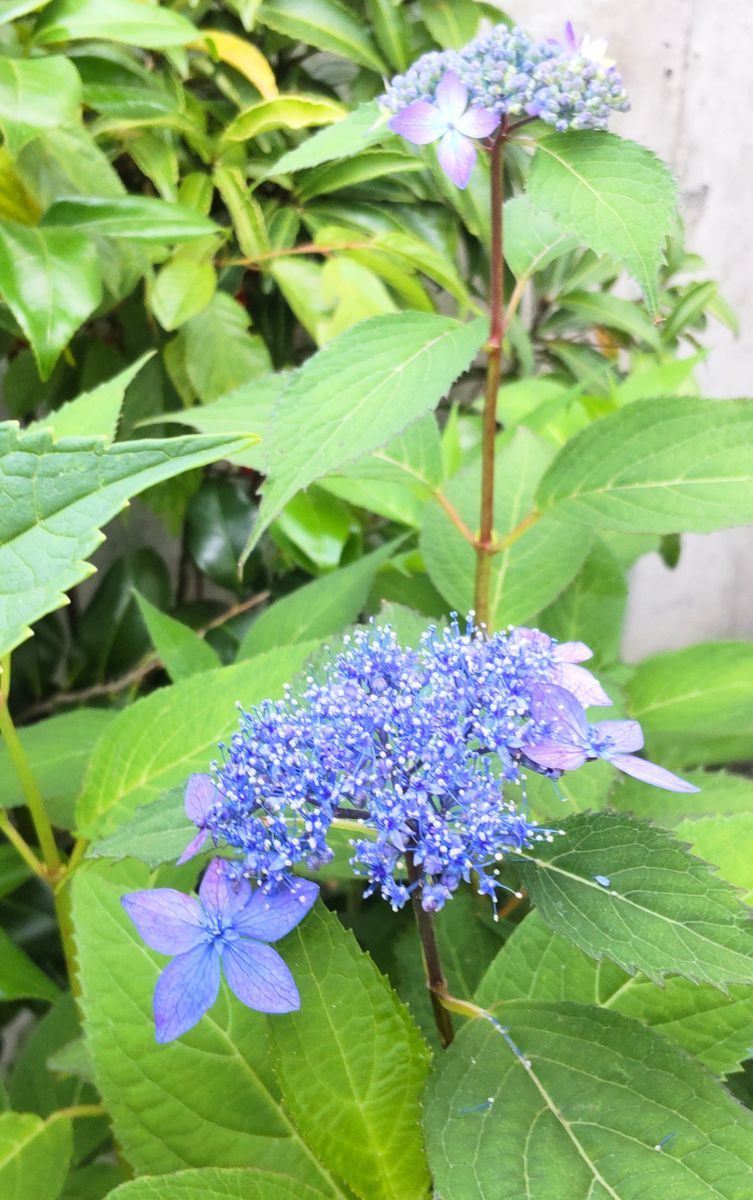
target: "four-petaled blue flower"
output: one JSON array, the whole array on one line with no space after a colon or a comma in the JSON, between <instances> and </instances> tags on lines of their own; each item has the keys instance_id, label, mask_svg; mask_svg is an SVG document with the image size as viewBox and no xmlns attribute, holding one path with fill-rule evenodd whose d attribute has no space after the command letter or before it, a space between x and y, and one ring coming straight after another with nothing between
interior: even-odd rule
<instances>
[{"instance_id":1,"label":"four-petaled blue flower","mask_svg":"<svg viewBox=\"0 0 753 1200\"><path fill-rule=\"evenodd\" d=\"M468 90L454 72L447 71L436 89L435 103L418 100L399 111L388 123L390 128L414 144L422 145L438 141L437 154L440 165L449 179L462 190L467 186L476 158L476 148L472 139L488 137L500 125L499 114L479 107L468 107Z\"/></svg>"},{"instance_id":2,"label":"four-petaled blue flower","mask_svg":"<svg viewBox=\"0 0 753 1200\"><path fill-rule=\"evenodd\" d=\"M300 996L289 969L276 950L267 944L288 934L310 910L319 891L317 884L299 878L272 888L252 888L231 864L218 857L210 862L199 889L199 900L168 888L139 891L122 897L121 901L145 943L158 952L175 956L160 974L153 995L157 1042L171 1042L192 1028L216 1000L219 991L221 959L228 985L240 1001L249 1007L265 1013L287 1013L300 1008Z\"/></svg>"}]
</instances>

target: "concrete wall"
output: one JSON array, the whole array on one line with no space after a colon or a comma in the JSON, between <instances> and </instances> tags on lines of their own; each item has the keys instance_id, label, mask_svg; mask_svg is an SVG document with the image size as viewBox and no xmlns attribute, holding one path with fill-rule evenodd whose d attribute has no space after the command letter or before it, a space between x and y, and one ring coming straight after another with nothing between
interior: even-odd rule
<instances>
[{"instance_id":1,"label":"concrete wall","mask_svg":"<svg viewBox=\"0 0 753 1200\"><path fill-rule=\"evenodd\" d=\"M556 36L568 17L578 31L609 38L610 55L617 60L631 97L632 112L614 119L614 130L650 146L670 164L678 178L689 247L705 257L710 277L721 281L723 293L737 313L742 328L739 340L714 322L706 338L712 352L700 375L706 396L723 398L753 396L753 340L749 333L753 320L753 122L749 119L753 104L753 0L567 0L567 4L509 0L504 6L521 25L538 36ZM680 565L671 572L652 554L634 568L624 649L629 659L711 638L753 638L753 527L707 535L686 535Z\"/></svg>"}]
</instances>

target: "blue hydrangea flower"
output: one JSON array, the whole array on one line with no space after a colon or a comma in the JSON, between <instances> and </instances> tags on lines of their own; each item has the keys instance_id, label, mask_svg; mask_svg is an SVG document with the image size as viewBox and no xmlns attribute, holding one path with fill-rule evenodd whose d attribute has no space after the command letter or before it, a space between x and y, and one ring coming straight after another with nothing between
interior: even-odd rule
<instances>
[{"instance_id":1,"label":"blue hydrangea flower","mask_svg":"<svg viewBox=\"0 0 753 1200\"><path fill-rule=\"evenodd\" d=\"M434 103L419 99L401 109L388 123L390 128L414 144L422 145L438 141L437 153L440 167L457 188L466 189L476 158L476 150L473 139L488 137L498 126L501 120L496 113L477 107L468 107L468 90L452 71L446 71L436 89Z\"/></svg>"},{"instance_id":2,"label":"blue hydrangea flower","mask_svg":"<svg viewBox=\"0 0 753 1200\"><path fill-rule=\"evenodd\" d=\"M633 752L642 748L644 741L640 724L633 720L613 720L590 724L580 703L569 691L556 685L544 685L534 691L531 706L532 721L523 743L526 755L534 762L547 769L568 770L577 769L589 760L604 759L620 770L644 782L670 791L687 793L698 792L699 788L656 764L636 756Z\"/></svg>"},{"instance_id":3,"label":"blue hydrangea flower","mask_svg":"<svg viewBox=\"0 0 753 1200\"><path fill-rule=\"evenodd\" d=\"M209 864L200 887L198 899L168 888L140 891L124 896L121 901L144 941L157 952L175 956L160 974L154 993L154 1011L157 1041L166 1044L191 1029L217 1000L221 961L230 990L248 1007L267 1013L286 1013L300 1008L300 999L293 977L280 955L269 944L291 931L309 911L317 896L318 885L301 879L272 889L252 888L232 865L217 857Z\"/></svg>"}]
</instances>

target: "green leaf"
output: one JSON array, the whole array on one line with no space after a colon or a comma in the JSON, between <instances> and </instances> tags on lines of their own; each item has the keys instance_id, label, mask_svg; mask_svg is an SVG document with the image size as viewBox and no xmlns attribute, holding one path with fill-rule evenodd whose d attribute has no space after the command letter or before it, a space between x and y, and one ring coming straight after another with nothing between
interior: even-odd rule
<instances>
[{"instance_id":1,"label":"green leaf","mask_svg":"<svg viewBox=\"0 0 753 1200\"><path fill-rule=\"evenodd\" d=\"M724 880L742 889L749 904L753 901L753 858L750 853L751 839L753 835L753 812L722 816L716 816L681 820L676 827L676 835L690 845L693 853L716 866Z\"/></svg>"},{"instance_id":2,"label":"green leaf","mask_svg":"<svg viewBox=\"0 0 753 1200\"><path fill-rule=\"evenodd\" d=\"M0 3L0 24L6 24L20 17L44 7L48 0L3 0Z\"/></svg>"},{"instance_id":3,"label":"green leaf","mask_svg":"<svg viewBox=\"0 0 753 1200\"><path fill-rule=\"evenodd\" d=\"M277 601L258 617L240 643L237 656L239 660L248 658L261 651L315 639L321 639L337 632L356 619L364 605L376 573L394 554L402 539L387 544L333 573L314 580Z\"/></svg>"},{"instance_id":4,"label":"green leaf","mask_svg":"<svg viewBox=\"0 0 753 1200\"><path fill-rule=\"evenodd\" d=\"M0 1114L0 1194L14 1200L57 1200L67 1174L72 1152L71 1121L64 1117L46 1120L34 1114L7 1112Z\"/></svg>"},{"instance_id":5,"label":"green leaf","mask_svg":"<svg viewBox=\"0 0 753 1200\"><path fill-rule=\"evenodd\" d=\"M220 666L220 662L214 649L192 629L155 607L143 596L136 593L137 602L153 644L173 683Z\"/></svg>"},{"instance_id":6,"label":"green leaf","mask_svg":"<svg viewBox=\"0 0 753 1200\"><path fill-rule=\"evenodd\" d=\"M753 983L753 916L738 899L733 889L713 875L708 865L690 856L668 832L616 813L604 812L575 816L562 824L564 837L520 855L520 876L541 916L553 931L565 935L594 959L606 956L631 973L638 969L656 982L670 974L723 988L730 983ZM596 880L601 876L610 880L608 888Z\"/></svg>"},{"instance_id":7,"label":"green leaf","mask_svg":"<svg viewBox=\"0 0 753 1200\"><path fill-rule=\"evenodd\" d=\"M523 282L555 260L578 246L578 239L560 227L549 213L540 211L533 206L528 196L522 195L505 201L504 209L505 260L519 282Z\"/></svg>"},{"instance_id":8,"label":"green leaf","mask_svg":"<svg viewBox=\"0 0 753 1200\"><path fill-rule=\"evenodd\" d=\"M45 9L34 30L33 40L40 45L84 39L111 40L150 49L182 46L200 36L195 26L184 17L166 7L149 5L145 7L139 0L108 0L105 10L99 0L54 0Z\"/></svg>"},{"instance_id":9,"label":"green leaf","mask_svg":"<svg viewBox=\"0 0 753 1200\"><path fill-rule=\"evenodd\" d=\"M743 760L753 756L753 643L727 641L706 643L654 656L639 663L626 687L630 714L642 722L648 744L662 751L666 748L682 764L722 763Z\"/></svg>"},{"instance_id":10,"label":"green leaf","mask_svg":"<svg viewBox=\"0 0 753 1200\"><path fill-rule=\"evenodd\" d=\"M346 463L385 444L419 417L432 410L462 372L466 370L482 343L485 331L481 319L464 325L448 318L422 313L400 313L371 319L346 331L308 360L292 378L277 404L266 441L268 482L249 552L269 525L296 492Z\"/></svg>"},{"instance_id":11,"label":"green leaf","mask_svg":"<svg viewBox=\"0 0 753 1200\"><path fill-rule=\"evenodd\" d=\"M338 103L322 96L310 96L299 94L287 94L258 102L238 115L223 132L222 141L231 143L247 141L264 133L279 129L300 129L331 124L340 121L346 114L346 110Z\"/></svg>"},{"instance_id":12,"label":"green leaf","mask_svg":"<svg viewBox=\"0 0 753 1200\"><path fill-rule=\"evenodd\" d=\"M148 351L118 374L49 413L43 418L26 426L26 433L51 428L55 440L74 437L103 437L108 443L114 440L126 390L144 364L153 357L154 351Z\"/></svg>"},{"instance_id":13,"label":"green leaf","mask_svg":"<svg viewBox=\"0 0 753 1200\"><path fill-rule=\"evenodd\" d=\"M78 231L27 226L7 221L0 223L0 293L32 346L41 378L48 379L60 354L80 325L89 317L100 301L102 286L95 245Z\"/></svg>"},{"instance_id":14,"label":"green leaf","mask_svg":"<svg viewBox=\"0 0 753 1200\"><path fill-rule=\"evenodd\" d=\"M73 905L85 1032L100 1092L111 1118L118 1145L135 1172L169 1173L188 1167L224 1166L283 1171L305 1181L313 1176L324 1195L341 1200L342 1194L316 1162L282 1106L270 1062L267 1019L243 1006L224 985L218 1001L193 1030L166 1047L155 1042L151 993L166 960L145 947L119 901L124 893L149 886L149 872L142 864L87 864L73 879ZM195 871L182 875L183 887ZM282 953L288 958L288 943L282 943ZM119 1036L111 1035L115 1023Z\"/></svg>"},{"instance_id":15,"label":"green leaf","mask_svg":"<svg viewBox=\"0 0 753 1200\"><path fill-rule=\"evenodd\" d=\"M129 196L103 198L86 196L75 199L60 199L47 209L43 219L43 227L73 227L92 235L162 243L171 243L220 232L219 227L212 221L190 208L153 197Z\"/></svg>"},{"instance_id":16,"label":"green leaf","mask_svg":"<svg viewBox=\"0 0 753 1200\"><path fill-rule=\"evenodd\" d=\"M410 1016L373 963L336 919L320 903L285 943L286 957L302 994L300 1011L270 1022L278 1075L286 1104L299 1129L322 1160L365 1200L416 1200L427 1188L428 1176L419 1125L420 1097L428 1068L428 1050Z\"/></svg>"},{"instance_id":17,"label":"green leaf","mask_svg":"<svg viewBox=\"0 0 753 1200\"><path fill-rule=\"evenodd\" d=\"M9 152L15 156L25 144L35 138L40 129L52 129L77 119L81 100L81 82L73 63L62 57L51 56L43 59L0 58L0 122Z\"/></svg>"},{"instance_id":18,"label":"green leaf","mask_svg":"<svg viewBox=\"0 0 753 1200\"><path fill-rule=\"evenodd\" d=\"M190 426L204 433L257 432L269 424L274 405L285 385L287 376L283 373L255 377L242 384L213 402L170 413L170 420ZM263 466L265 450L257 444L232 456L232 462L258 470ZM161 414L144 424L164 423L165 415Z\"/></svg>"},{"instance_id":19,"label":"green leaf","mask_svg":"<svg viewBox=\"0 0 753 1200\"><path fill-rule=\"evenodd\" d=\"M716 815L721 816L739 813L753 813L753 779L719 770L707 771L684 771L685 777L700 788L700 792L681 795L650 789L624 775L613 787L609 797L610 806L618 810L654 820L668 827L674 827L685 818Z\"/></svg>"},{"instance_id":20,"label":"green leaf","mask_svg":"<svg viewBox=\"0 0 753 1200\"><path fill-rule=\"evenodd\" d=\"M392 0L369 0L368 5L369 15L376 40L387 61L394 70L400 72L406 71L410 63L410 54L411 40L407 14Z\"/></svg>"},{"instance_id":21,"label":"green leaf","mask_svg":"<svg viewBox=\"0 0 753 1200\"><path fill-rule=\"evenodd\" d=\"M406 485L411 487L420 498L427 499L438 487L442 481L443 471L441 446L437 424L433 414L428 414L409 426L405 431L371 454L348 464L341 465L336 472L337 477Z\"/></svg>"},{"instance_id":22,"label":"green leaf","mask_svg":"<svg viewBox=\"0 0 753 1200\"><path fill-rule=\"evenodd\" d=\"M279 1172L208 1167L203 1169L176 1172L169 1176L145 1177L125 1183L109 1194L108 1200L331 1200L332 1192L298 1178Z\"/></svg>"},{"instance_id":23,"label":"green leaf","mask_svg":"<svg viewBox=\"0 0 753 1200\"><path fill-rule=\"evenodd\" d=\"M542 480L536 500L543 511L551 507L562 521L581 521L594 527L631 532L671 533L681 531L707 532L753 521L753 459L748 449L753 438L753 401L709 401L688 396L638 401L584 429L565 445Z\"/></svg>"},{"instance_id":24,"label":"green leaf","mask_svg":"<svg viewBox=\"0 0 753 1200\"><path fill-rule=\"evenodd\" d=\"M17 946L5 931L0 927L0 1002L6 1002L22 999L46 1000L51 1002L57 999L60 993L58 988L52 981L21 948ZM0 1166L0 1180L3 1172Z\"/></svg>"},{"instance_id":25,"label":"green leaf","mask_svg":"<svg viewBox=\"0 0 753 1200\"><path fill-rule=\"evenodd\" d=\"M91 760L77 808L78 829L86 837L102 837L139 807L170 787L184 782L193 770L206 770L216 754L217 744L238 726L237 700L246 706L277 697L317 644L310 642L275 650L242 663L198 675L156 692L121 711L99 743Z\"/></svg>"},{"instance_id":26,"label":"green leaf","mask_svg":"<svg viewBox=\"0 0 753 1200\"><path fill-rule=\"evenodd\" d=\"M256 15L259 22L292 39L341 56L380 74L386 72L386 67L360 21L349 10L332 0L263 0Z\"/></svg>"},{"instance_id":27,"label":"green leaf","mask_svg":"<svg viewBox=\"0 0 753 1200\"><path fill-rule=\"evenodd\" d=\"M195 834L184 808L185 784L168 791L152 802L141 805L132 817L122 822L114 832L96 841L87 853L87 858L137 859L153 868L176 861Z\"/></svg>"},{"instance_id":28,"label":"green leaf","mask_svg":"<svg viewBox=\"0 0 753 1200\"><path fill-rule=\"evenodd\" d=\"M644 344L658 351L660 347L660 339L656 328L637 304L606 292L573 291L558 296L558 312L546 325L547 332L554 327L558 329L564 324L589 329L594 327L612 329L627 335L631 339Z\"/></svg>"},{"instance_id":29,"label":"green leaf","mask_svg":"<svg viewBox=\"0 0 753 1200\"><path fill-rule=\"evenodd\" d=\"M442 47L460 49L477 33L480 19L484 18L491 19L496 25L502 21L509 23L496 5L480 3L475 0L422 0L420 7L423 21L435 41Z\"/></svg>"},{"instance_id":30,"label":"green leaf","mask_svg":"<svg viewBox=\"0 0 753 1200\"><path fill-rule=\"evenodd\" d=\"M194 562L214 583L233 591L243 590L244 583L238 571L238 560L253 524L256 507L241 479L229 477L206 478L187 506L184 536L186 546Z\"/></svg>"},{"instance_id":31,"label":"green leaf","mask_svg":"<svg viewBox=\"0 0 753 1200\"><path fill-rule=\"evenodd\" d=\"M164 329L172 331L204 311L214 296L217 283L216 273L212 261L212 251L187 245L179 248L160 270L149 290L149 301L155 316ZM216 239L210 239L214 245Z\"/></svg>"},{"instance_id":32,"label":"green leaf","mask_svg":"<svg viewBox=\"0 0 753 1200\"><path fill-rule=\"evenodd\" d=\"M550 518L537 521L492 558L490 620L494 627L527 620L558 595L578 570L592 543L590 532L576 524L566 525ZM528 430L520 428L496 456L496 483L494 511L494 536L500 540L516 531L532 512L535 489L553 451ZM420 545L431 580L451 606L464 613L472 608L475 552L471 544L460 535L443 507L437 501L426 507ZM471 532L478 527L478 497L480 493L481 463L479 459L450 479L442 491Z\"/></svg>"},{"instance_id":33,"label":"green leaf","mask_svg":"<svg viewBox=\"0 0 753 1200\"><path fill-rule=\"evenodd\" d=\"M94 572L85 560L104 539L98 528L116 515L133 495L156 483L194 467L205 465L244 447L246 437L191 437L118 443L108 448L99 440L77 439L54 444L48 431L23 435L12 422L0 425L0 489L9 501L0 516L0 654L6 654L31 635L30 624L66 603L65 591Z\"/></svg>"},{"instance_id":34,"label":"green leaf","mask_svg":"<svg viewBox=\"0 0 753 1200\"><path fill-rule=\"evenodd\" d=\"M657 366L649 363L630 373L615 391L615 399L620 407L638 400L674 395L683 392L691 379L695 369L706 357L705 351L682 359L672 359Z\"/></svg>"},{"instance_id":35,"label":"green leaf","mask_svg":"<svg viewBox=\"0 0 753 1200\"><path fill-rule=\"evenodd\" d=\"M717 1074L724 1075L737 1071L750 1054L750 1030L753 1017L753 988L733 985L726 994L708 985L696 985L682 978L670 978L660 988L639 973L632 977L607 960L595 961L564 938L550 931L535 910L520 923L493 961L480 984L475 1000L505 1022L507 1005L524 1000L543 1001L567 1000L602 1006L649 1025L699 1059Z\"/></svg>"},{"instance_id":36,"label":"green leaf","mask_svg":"<svg viewBox=\"0 0 753 1200\"><path fill-rule=\"evenodd\" d=\"M607 254L624 264L640 285L646 296L653 315L658 315L657 270L664 260L664 243L671 232L676 200L675 183L667 167L647 148L605 132L550 134L539 140L529 174L528 191L533 202L539 209L552 214L566 232L572 233L597 254Z\"/></svg>"},{"instance_id":37,"label":"green leaf","mask_svg":"<svg viewBox=\"0 0 753 1200\"><path fill-rule=\"evenodd\" d=\"M705 1069L657 1033L617 1013L580 1004L523 1003L504 1014L512 1037L530 1063L529 1068L489 1023L477 1020L467 1025L443 1055L429 1090L424 1117L429 1155L437 1190L454 1200L583 1200L645 1200L650 1197L684 1200L739 1200L744 1197L753 1164L753 1117L719 1086Z\"/></svg>"},{"instance_id":38,"label":"green leaf","mask_svg":"<svg viewBox=\"0 0 753 1200\"><path fill-rule=\"evenodd\" d=\"M115 1187L126 1179L128 1174L124 1166L101 1162L94 1162L76 1169L70 1173L59 1200L107 1200Z\"/></svg>"},{"instance_id":39,"label":"green leaf","mask_svg":"<svg viewBox=\"0 0 753 1200\"><path fill-rule=\"evenodd\" d=\"M215 167L213 178L231 217L235 236L242 253L250 258L261 255L271 248L263 210L253 194L249 190L248 185L240 168L219 166Z\"/></svg>"},{"instance_id":40,"label":"green leaf","mask_svg":"<svg viewBox=\"0 0 753 1200\"><path fill-rule=\"evenodd\" d=\"M389 132L386 128L386 120L375 100L361 105L342 120L306 139L297 147L287 152L267 170L267 174L276 176L314 167L326 162L356 154L383 138Z\"/></svg>"},{"instance_id":41,"label":"green leaf","mask_svg":"<svg viewBox=\"0 0 753 1200\"><path fill-rule=\"evenodd\" d=\"M578 574L556 600L538 615L537 624L551 636L561 641L582 640L591 647L598 661L612 662L618 655L627 600L627 584L622 570L613 555L601 541L597 539Z\"/></svg>"},{"instance_id":42,"label":"green leaf","mask_svg":"<svg viewBox=\"0 0 753 1200\"><path fill-rule=\"evenodd\" d=\"M341 161L327 162L309 171L296 189L300 201L307 201L317 196L330 193L394 174L420 172L423 168L423 162L412 153L397 149L366 149Z\"/></svg>"},{"instance_id":43,"label":"green leaf","mask_svg":"<svg viewBox=\"0 0 753 1200\"><path fill-rule=\"evenodd\" d=\"M20 857L13 846L6 842L0 846L0 899L11 894L31 877L31 869ZM0 798L4 798L2 794L2 783L0 783Z\"/></svg>"},{"instance_id":44,"label":"green leaf","mask_svg":"<svg viewBox=\"0 0 753 1200\"><path fill-rule=\"evenodd\" d=\"M226 292L218 291L199 315L190 319L168 345L180 362L186 374L190 388L205 403L210 403L258 376L266 374L270 369L269 355L261 337L248 331L249 317L243 307Z\"/></svg>"}]
</instances>

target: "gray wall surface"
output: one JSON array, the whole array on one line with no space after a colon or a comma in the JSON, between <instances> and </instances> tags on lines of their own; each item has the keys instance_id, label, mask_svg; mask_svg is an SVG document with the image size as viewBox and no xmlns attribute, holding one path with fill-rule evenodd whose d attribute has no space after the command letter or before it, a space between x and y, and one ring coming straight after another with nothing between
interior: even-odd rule
<instances>
[{"instance_id":1,"label":"gray wall surface","mask_svg":"<svg viewBox=\"0 0 753 1200\"><path fill-rule=\"evenodd\" d=\"M608 38L610 56L616 59L631 98L632 112L612 118L614 131L648 145L669 163L678 178L688 247L706 258L709 277L721 282L723 294L736 311L742 330L739 339L714 322L705 338L711 352L698 377L708 398L753 397L753 339L748 335L753 319L753 124L748 117L753 107L753 0L567 0L567 4L510 0L502 5L526 30L538 36L559 36L564 19L571 18L577 32ZM680 566L670 572L655 554L646 557L634 567L624 648L628 660L707 639L753 637L753 527L705 535L685 535Z\"/></svg>"}]
</instances>

